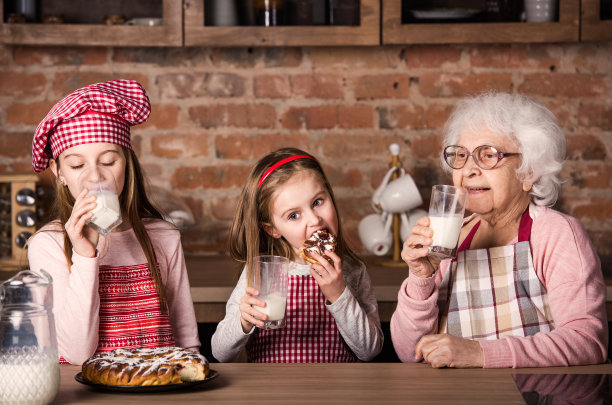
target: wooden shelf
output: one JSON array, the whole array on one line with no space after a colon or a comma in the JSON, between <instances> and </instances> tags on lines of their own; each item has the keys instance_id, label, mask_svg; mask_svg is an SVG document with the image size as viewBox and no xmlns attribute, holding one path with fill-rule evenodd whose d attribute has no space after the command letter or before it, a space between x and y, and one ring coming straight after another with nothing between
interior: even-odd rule
<instances>
[{"instance_id":1,"label":"wooden shelf","mask_svg":"<svg viewBox=\"0 0 612 405\"><path fill-rule=\"evenodd\" d=\"M612 19L604 20L600 19L600 0L582 0L581 15L580 41L608 41L612 40Z\"/></svg>"},{"instance_id":2,"label":"wooden shelf","mask_svg":"<svg viewBox=\"0 0 612 405\"><path fill-rule=\"evenodd\" d=\"M183 46L182 25L182 5L180 1L172 0L163 0L162 25L150 27L144 26L89 24L50 24L34 23L12 24L6 23L3 13L4 0L0 0L0 43L9 44L38 45L64 45L87 46Z\"/></svg>"},{"instance_id":3,"label":"wooden shelf","mask_svg":"<svg viewBox=\"0 0 612 405\"><path fill-rule=\"evenodd\" d=\"M402 24L401 2L396 0L383 0L382 44L436 44L459 43L504 43L549 42L577 42L579 38L579 18L580 0L559 0L559 22L543 23L505 22L495 23L446 23Z\"/></svg>"},{"instance_id":4,"label":"wooden shelf","mask_svg":"<svg viewBox=\"0 0 612 405\"><path fill-rule=\"evenodd\" d=\"M360 0L361 23L359 26L278 26L272 27L250 26L235 26L225 27L205 26L204 0L185 0L185 46L222 46L226 47L249 46L303 46L380 45L380 13L379 0Z\"/></svg>"}]
</instances>

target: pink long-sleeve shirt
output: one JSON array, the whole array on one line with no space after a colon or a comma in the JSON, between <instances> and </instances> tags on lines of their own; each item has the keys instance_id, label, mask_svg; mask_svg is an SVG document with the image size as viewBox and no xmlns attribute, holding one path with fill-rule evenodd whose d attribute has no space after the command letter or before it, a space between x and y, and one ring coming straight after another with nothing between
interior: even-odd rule
<instances>
[{"instance_id":1,"label":"pink long-sleeve shirt","mask_svg":"<svg viewBox=\"0 0 612 405\"><path fill-rule=\"evenodd\" d=\"M88 258L79 255L73 251L72 258L73 264L69 271L63 251L63 233L54 231L60 228L54 223L45 226L28 241L28 257L30 269L34 271L45 270L53 277L53 309L55 320L59 355L72 364L80 364L91 356L98 346L98 329L100 301L98 275L99 265L118 266L127 266L146 263L146 258L132 230L111 233L101 240L97 247L101 250L96 257ZM176 228L164 221L148 221L145 226L151 240L160 269L160 275L166 292L168 307L168 313L176 345L182 347L196 350L200 345L195 315L179 232Z\"/></svg>"},{"instance_id":2,"label":"pink long-sleeve shirt","mask_svg":"<svg viewBox=\"0 0 612 405\"><path fill-rule=\"evenodd\" d=\"M606 289L598 256L582 224L576 219L545 207L539 207L532 204L529 209L533 222L530 242L536 274L547 292L549 304L555 327L552 331L525 337L507 336L498 340L480 340L479 344L484 352L484 368L565 366L604 363L607 357L608 328L605 304L606 300ZM437 306L438 288L450 264L450 259L440 263L439 271L427 279L411 275L402 283L398 296L398 304L391 320L391 335L396 352L403 362L414 362L415 347L422 336L437 333L437 327L439 311Z\"/></svg>"}]
</instances>

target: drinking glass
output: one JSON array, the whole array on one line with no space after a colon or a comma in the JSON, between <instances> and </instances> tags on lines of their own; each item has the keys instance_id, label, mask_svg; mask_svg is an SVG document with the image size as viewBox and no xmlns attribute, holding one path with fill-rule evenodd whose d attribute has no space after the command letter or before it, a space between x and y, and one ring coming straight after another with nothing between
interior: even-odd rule
<instances>
[{"instance_id":1,"label":"drinking glass","mask_svg":"<svg viewBox=\"0 0 612 405\"><path fill-rule=\"evenodd\" d=\"M117 192L117 183L110 170L107 169L102 166L97 166L94 168L83 170L78 179L79 187L79 194L84 188L88 188L88 192L87 196L96 195L95 199L96 207L91 211L94 215L86 222L89 226L104 236L122 223L122 219L120 205Z\"/></svg>"},{"instance_id":2,"label":"drinking glass","mask_svg":"<svg viewBox=\"0 0 612 405\"><path fill-rule=\"evenodd\" d=\"M429 255L435 256L441 259L447 259L455 257L460 231L461 230L467 197L467 193L465 189L446 185L435 185L432 189L429 211L430 227L433 231L433 242L429 249Z\"/></svg>"},{"instance_id":3,"label":"drinking glass","mask_svg":"<svg viewBox=\"0 0 612 405\"><path fill-rule=\"evenodd\" d=\"M260 294L257 298L265 302L265 307L253 306L258 311L268 315L268 319L264 321L263 329L279 329L285 327L285 320L288 280L289 259L284 257L270 255L256 256L253 261L252 286L258 290Z\"/></svg>"}]
</instances>

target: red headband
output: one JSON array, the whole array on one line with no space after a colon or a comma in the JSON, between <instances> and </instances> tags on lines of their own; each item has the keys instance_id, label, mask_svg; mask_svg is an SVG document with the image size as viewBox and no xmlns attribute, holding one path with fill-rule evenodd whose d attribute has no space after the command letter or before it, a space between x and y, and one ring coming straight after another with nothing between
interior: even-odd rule
<instances>
[{"instance_id":1,"label":"red headband","mask_svg":"<svg viewBox=\"0 0 612 405\"><path fill-rule=\"evenodd\" d=\"M259 181L258 188L262 187L261 186L267 178L273 172L279 167L289 162L299 159L311 159L315 160L311 156L307 155L295 155L283 159L276 163L272 166L264 173Z\"/></svg>"}]
</instances>

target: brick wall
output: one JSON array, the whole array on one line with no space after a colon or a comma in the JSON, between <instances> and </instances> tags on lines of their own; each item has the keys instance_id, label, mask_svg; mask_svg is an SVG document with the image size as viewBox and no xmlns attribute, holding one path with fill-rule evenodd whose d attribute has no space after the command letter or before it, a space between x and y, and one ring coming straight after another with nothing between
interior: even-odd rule
<instances>
[{"instance_id":1,"label":"brick wall","mask_svg":"<svg viewBox=\"0 0 612 405\"><path fill-rule=\"evenodd\" d=\"M334 188L351 242L359 251L360 245L356 231L360 219L371 212L369 199L385 172L390 158L387 147L394 142L400 143L402 163L414 177L426 201L432 184L448 181L438 163L441 127L457 98L485 90L520 92L534 97L556 112L568 136L568 160L563 173L566 180L557 208L581 219L589 232L604 263L612 263L612 43L587 44L425 46L354 48L283 48L225 49L191 48L152 49L138 48L0 47L0 171L30 171L30 142L37 123L60 97L81 86L118 77L139 80L147 90L154 109L148 122L133 131L135 148L153 184L170 189L190 205L200 224L183 235L186 252L224 252L235 201L253 162L268 151L283 146L296 146L311 152L322 161ZM49 183L48 173L42 180Z\"/></svg>"}]
</instances>

